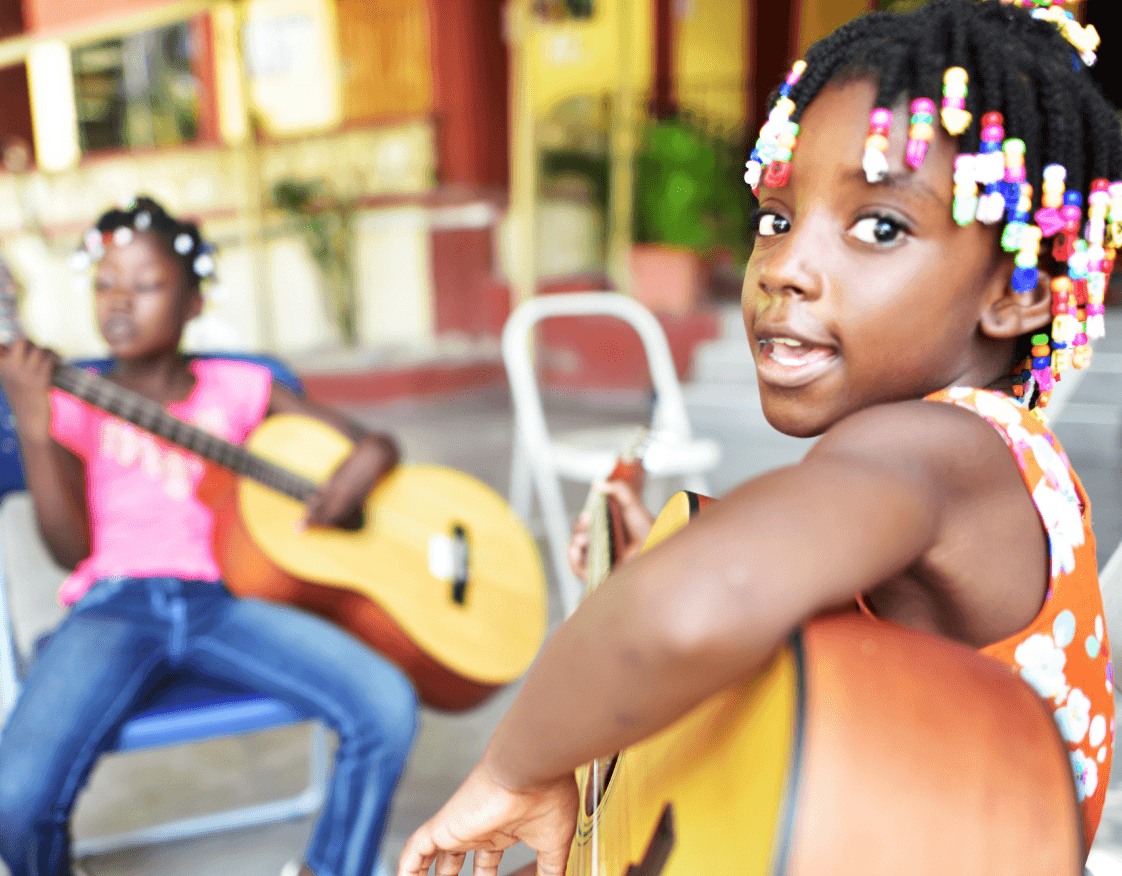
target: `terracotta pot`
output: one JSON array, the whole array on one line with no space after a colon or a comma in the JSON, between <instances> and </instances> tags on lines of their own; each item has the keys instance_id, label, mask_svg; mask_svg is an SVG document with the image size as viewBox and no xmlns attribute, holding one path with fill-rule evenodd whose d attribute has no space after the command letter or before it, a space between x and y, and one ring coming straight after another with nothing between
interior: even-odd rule
<instances>
[{"instance_id":1,"label":"terracotta pot","mask_svg":"<svg viewBox=\"0 0 1122 876\"><path fill-rule=\"evenodd\" d=\"M701 257L693 251L654 244L634 244L630 251L630 269L634 297L655 312L681 316L691 312L696 306L705 286L705 272Z\"/></svg>"}]
</instances>

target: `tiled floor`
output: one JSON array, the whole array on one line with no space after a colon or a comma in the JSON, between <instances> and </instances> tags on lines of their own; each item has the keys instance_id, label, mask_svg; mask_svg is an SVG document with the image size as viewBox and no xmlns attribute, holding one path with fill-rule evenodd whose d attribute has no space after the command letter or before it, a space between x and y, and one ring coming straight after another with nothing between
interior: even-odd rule
<instances>
[{"instance_id":1,"label":"tiled floor","mask_svg":"<svg viewBox=\"0 0 1122 876\"><path fill-rule=\"evenodd\" d=\"M192 811L212 804L257 799L301 786L306 766L302 733L291 729L170 751L108 759L98 768L75 816L75 833L80 836L157 819L162 813ZM505 493L510 449L510 406L503 390L429 401L403 401L352 411L366 421L393 430L401 439L409 459L441 462L474 474ZM1100 561L1104 562L1122 537L1122 367L1110 371L1122 358L1122 314L1112 313L1109 335L1100 350L1103 371L1090 374L1079 386L1057 428L1094 502ZM696 431L721 440L725 459L710 481L717 496L755 473L799 458L808 445L773 433L753 406L751 385L735 363L743 352L734 343L706 358L701 381L686 388ZM490 732L516 691L510 688L470 713L453 717L425 710L419 741L397 797L385 847L385 859L394 862L407 835L445 800L480 755ZM101 856L88 861L93 876L185 876L203 873L228 873L240 876L276 876L284 862L298 855L312 828L310 818L294 822ZM548 409L551 423L561 425L642 420L645 400L622 397L557 400ZM1092 865L1096 876L1122 876L1122 778L1115 779ZM503 873L529 859L523 849L509 854ZM574 487L569 495L574 509L583 496L584 488Z\"/></svg>"}]
</instances>

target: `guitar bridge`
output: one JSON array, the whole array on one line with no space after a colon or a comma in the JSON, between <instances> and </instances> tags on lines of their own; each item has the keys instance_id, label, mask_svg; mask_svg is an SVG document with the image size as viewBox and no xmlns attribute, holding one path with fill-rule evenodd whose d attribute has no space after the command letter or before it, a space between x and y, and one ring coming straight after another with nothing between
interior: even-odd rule
<instances>
[{"instance_id":1,"label":"guitar bridge","mask_svg":"<svg viewBox=\"0 0 1122 876\"><path fill-rule=\"evenodd\" d=\"M453 526L451 534L436 533L429 537L428 551L429 571L435 578L449 582L451 600L458 605L465 605L467 590L470 579L469 544L466 530L460 523Z\"/></svg>"}]
</instances>

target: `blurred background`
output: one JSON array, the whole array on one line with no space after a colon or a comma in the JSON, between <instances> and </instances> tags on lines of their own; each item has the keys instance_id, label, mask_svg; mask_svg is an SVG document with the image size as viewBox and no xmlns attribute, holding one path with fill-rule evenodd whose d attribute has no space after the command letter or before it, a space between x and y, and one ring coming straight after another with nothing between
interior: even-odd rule
<instances>
[{"instance_id":1,"label":"blurred background","mask_svg":"<svg viewBox=\"0 0 1122 876\"><path fill-rule=\"evenodd\" d=\"M301 370L330 374L448 354L485 364L511 305L538 291L600 287L631 293L663 315L681 365L699 341L718 334L713 305L736 300L747 252L746 217L751 195L740 181L748 134L761 117L769 91L808 44L868 9L915 6L913 0L344 0L0 0L0 248L24 287L23 316L30 335L71 355L101 352L91 314L88 277L69 271L68 260L86 226L106 207L148 191L177 213L196 217L219 248L219 284L210 289L208 310L188 334L193 348L263 350L296 357ZM576 350L567 367L581 373L589 351ZM484 366L459 381L495 379ZM1113 66L1099 77L1117 89Z\"/></svg>"},{"instance_id":2,"label":"blurred background","mask_svg":"<svg viewBox=\"0 0 1122 876\"><path fill-rule=\"evenodd\" d=\"M866 0L513 0L104 0L0 0L0 142L0 247L24 287L23 315L30 335L71 355L100 352L101 343L89 313L89 281L67 267L81 233L103 209L148 191L175 212L196 217L219 248L219 281L189 339L196 348L270 350L328 371L453 347L486 359L511 305L539 288L608 287L628 291L680 323L685 347L717 331L710 304L737 298L745 248L744 141L771 88L801 48L867 8Z\"/></svg>"},{"instance_id":3,"label":"blurred background","mask_svg":"<svg viewBox=\"0 0 1122 876\"><path fill-rule=\"evenodd\" d=\"M70 357L104 353L93 317L89 274L71 270L71 257L88 225L106 208L148 192L180 216L194 218L217 247L217 282L206 287L206 312L189 327L187 343L194 350L273 353L292 365L313 395L398 434L408 457L463 468L506 494L511 453L511 407L498 339L511 309L534 294L616 289L649 305L666 331L696 434L719 440L724 458L709 478L716 496L760 471L801 458L807 443L776 434L761 417L739 309L751 196L742 179L744 161L770 92L809 44L867 10L918 6L915 0L107 0L0 0L0 251L22 288L21 313L28 335ZM256 799L302 784L308 762L303 736L282 730L155 754L111 758L99 767L74 819L77 836L96 835L227 800ZM560 319L543 328L537 343L551 426L642 419L650 410L650 386L640 344L609 341L586 320ZM1094 501L1101 562L1122 540L1122 296L1112 283L1109 335L1056 427ZM418 745L397 800L385 848L391 864L409 832L435 811L473 765L515 690L509 689L475 712L452 717L425 710ZM98 857L87 863L96 876L175 876L205 869L265 876L299 853L313 822L303 820ZM1099 836L1114 854L1095 874L1122 873L1122 796L1116 794ZM1122 45L1114 0L1089 0L1081 14L1098 28L1107 47ZM1104 51L1093 73L1116 104L1122 101L1119 54ZM503 868L528 860L523 848Z\"/></svg>"}]
</instances>

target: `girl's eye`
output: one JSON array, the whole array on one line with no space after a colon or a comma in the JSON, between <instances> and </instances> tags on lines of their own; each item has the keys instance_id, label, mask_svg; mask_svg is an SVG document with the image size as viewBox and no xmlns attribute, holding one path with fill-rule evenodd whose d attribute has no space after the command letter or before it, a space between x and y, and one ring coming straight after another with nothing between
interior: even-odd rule
<instances>
[{"instance_id":1,"label":"girl's eye","mask_svg":"<svg viewBox=\"0 0 1122 876\"><path fill-rule=\"evenodd\" d=\"M790 222L785 218L774 213L763 212L758 216L756 226L758 235L763 236L773 236L785 233L790 230Z\"/></svg>"},{"instance_id":2,"label":"girl's eye","mask_svg":"<svg viewBox=\"0 0 1122 876\"><path fill-rule=\"evenodd\" d=\"M901 222L886 216L872 216L861 219L855 223L850 232L854 237L864 242L879 246L891 245L900 242L902 235L907 234L907 229Z\"/></svg>"}]
</instances>

